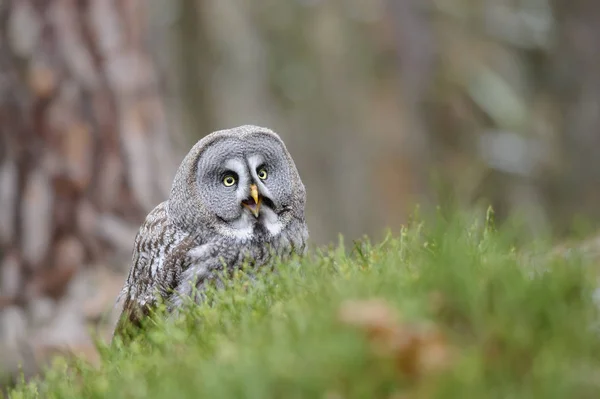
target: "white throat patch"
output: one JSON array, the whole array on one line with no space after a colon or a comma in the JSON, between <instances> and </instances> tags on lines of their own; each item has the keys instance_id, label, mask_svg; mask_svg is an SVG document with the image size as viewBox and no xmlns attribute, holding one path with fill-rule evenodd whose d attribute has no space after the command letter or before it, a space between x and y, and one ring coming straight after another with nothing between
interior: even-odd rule
<instances>
[{"instance_id":1,"label":"white throat patch","mask_svg":"<svg viewBox=\"0 0 600 399\"><path fill-rule=\"evenodd\" d=\"M253 234L254 224L255 222L250 218L254 217L244 210L241 217L230 225L222 225L218 227L219 232L223 235L228 237L233 238L240 240L247 240L251 238Z\"/></svg>"},{"instance_id":2,"label":"white throat patch","mask_svg":"<svg viewBox=\"0 0 600 399\"><path fill-rule=\"evenodd\" d=\"M267 229L272 237L279 235L283 229L283 224L279 221L278 216L274 211L269 208L265 207L261 209L262 217L265 228Z\"/></svg>"},{"instance_id":3,"label":"white throat patch","mask_svg":"<svg viewBox=\"0 0 600 399\"><path fill-rule=\"evenodd\" d=\"M229 225L220 225L218 228L220 234L238 240L246 241L252 238L254 230L254 226L258 223L262 223L271 237L275 237L280 234L283 229L283 224L279 221L278 216L274 211L266 207L261 207L260 211L261 215L258 221L247 211L242 212L242 216L237 220Z\"/></svg>"}]
</instances>

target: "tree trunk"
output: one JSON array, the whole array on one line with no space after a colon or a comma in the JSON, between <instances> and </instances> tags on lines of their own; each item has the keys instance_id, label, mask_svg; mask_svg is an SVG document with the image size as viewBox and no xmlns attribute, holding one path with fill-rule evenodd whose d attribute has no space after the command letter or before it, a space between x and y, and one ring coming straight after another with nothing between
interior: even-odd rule
<instances>
[{"instance_id":1,"label":"tree trunk","mask_svg":"<svg viewBox=\"0 0 600 399\"><path fill-rule=\"evenodd\" d=\"M600 143L600 135L598 131L600 124L600 76L598 72L600 65L600 54L598 50L598 41L600 37L600 4L596 1L576 0L572 1L562 0L553 0L554 10L557 21L557 50L551 60L552 86L559 99L563 117L563 125L562 145L567 161L567 173L562 174L568 178L560 180L557 192L568 206L560 218L570 224L569 218L576 212L586 216L597 224L600 219L600 209L598 205L600 198L600 158L597 153Z\"/></svg>"},{"instance_id":2,"label":"tree trunk","mask_svg":"<svg viewBox=\"0 0 600 399\"><path fill-rule=\"evenodd\" d=\"M174 170L172 153L156 70L146 48L146 2L142 0L9 0L0 2L0 346L14 324L3 316L22 312L23 325L30 326L30 316L24 310L41 297L54 304L63 298L74 278L90 265L109 264L122 271L128 267L133 239L140 222L149 210L166 198Z\"/></svg>"}]
</instances>

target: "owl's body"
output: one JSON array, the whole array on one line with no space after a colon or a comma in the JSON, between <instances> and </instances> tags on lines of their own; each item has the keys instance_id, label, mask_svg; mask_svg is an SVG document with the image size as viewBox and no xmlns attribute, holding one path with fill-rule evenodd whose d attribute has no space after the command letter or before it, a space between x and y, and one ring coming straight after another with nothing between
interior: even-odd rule
<instances>
[{"instance_id":1,"label":"owl's body","mask_svg":"<svg viewBox=\"0 0 600 399\"><path fill-rule=\"evenodd\" d=\"M270 129L247 125L232 129L215 132L203 138L190 150L177 171L169 199L156 206L148 215L139 230L134 243L131 269L120 296L124 300L122 314L115 333L127 324L138 324L158 301L165 302L169 312L176 311L195 290L201 293L205 284L211 281L221 285L218 277L224 269L231 271L242 266L244 262L257 269L275 258L284 258L293 254L302 255L305 251L308 232L304 218L305 190L292 159L280 138Z\"/></svg>"}]
</instances>

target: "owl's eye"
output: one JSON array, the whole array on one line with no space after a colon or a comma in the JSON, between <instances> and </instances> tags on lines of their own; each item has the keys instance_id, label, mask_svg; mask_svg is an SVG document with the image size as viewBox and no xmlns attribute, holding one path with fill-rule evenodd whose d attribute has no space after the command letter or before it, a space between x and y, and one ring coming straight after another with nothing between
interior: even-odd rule
<instances>
[{"instance_id":1,"label":"owl's eye","mask_svg":"<svg viewBox=\"0 0 600 399\"><path fill-rule=\"evenodd\" d=\"M260 179L262 180L266 180L268 175L266 170L265 168L261 168L258 172L257 174Z\"/></svg>"},{"instance_id":2,"label":"owl's eye","mask_svg":"<svg viewBox=\"0 0 600 399\"><path fill-rule=\"evenodd\" d=\"M235 177L231 175L228 175L223 178L223 183L226 187L230 187L234 185L236 182L236 181Z\"/></svg>"}]
</instances>

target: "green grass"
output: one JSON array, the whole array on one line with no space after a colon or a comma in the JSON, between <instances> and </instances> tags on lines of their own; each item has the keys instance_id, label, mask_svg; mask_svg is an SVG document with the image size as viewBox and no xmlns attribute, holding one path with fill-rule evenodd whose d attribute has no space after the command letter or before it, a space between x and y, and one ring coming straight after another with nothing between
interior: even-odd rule
<instances>
[{"instance_id":1,"label":"green grass","mask_svg":"<svg viewBox=\"0 0 600 399\"><path fill-rule=\"evenodd\" d=\"M415 224L381 243L362 242L348 249L341 245L276 268L278 272L259 276L252 284L241 272L226 290L210 292L208 304L191 308L179 323L169 324L158 319L143 339L124 347L102 348L104 362L100 368L59 362L40 379L18 385L11 393L12 398L333 398L600 398L600 345L597 308L593 300L597 272L594 264L579 259L547 259L535 266L524 261L512 247L513 231L492 231L484 220L461 218L445 221L441 219L430 225ZM398 349L394 349L380 336L368 336L365 325L350 325L340 320L339 311L345 302L375 299L383 300L400 315L399 323L382 316L383 330L397 328L401 337L408 337L407 326L438 329L445 338L441 347L451 354L446 366L435 371L424 368ZM407 374L395 366L401 360L420 375ZM427 344L411 343L409 349L427 349ZM376 352L374 344L384 349Z\"/></svg>"}]
</instances>

